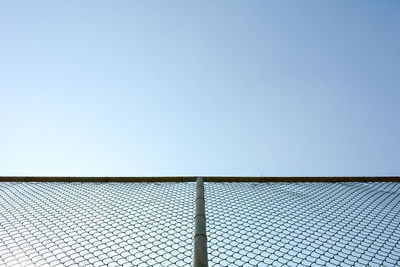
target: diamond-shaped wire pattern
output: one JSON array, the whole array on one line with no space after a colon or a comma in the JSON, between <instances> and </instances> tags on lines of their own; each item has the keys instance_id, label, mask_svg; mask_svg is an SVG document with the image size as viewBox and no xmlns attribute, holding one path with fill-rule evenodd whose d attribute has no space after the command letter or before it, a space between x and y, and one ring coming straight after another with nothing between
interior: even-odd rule
<instances>
[{"instance_id":1,"label":"diamond-shaped wire pattern","mask_svg":"<svg viewBox=\"0 0 400 267\"><path fill-rule=\"evenodd\" d=\"M205 189L209 266L400 266L400 183L253 183L205 183Z\"/></svg>"},{"instance_id":2,"label":"diamond-shaped wire pattern","mask_svg":"<svg viewBox=\"0 0 400 267\"><path fill-rule=\"evenodd\" d=\"M0 183L0 266L189 266L192 260L192 249L195 187L194 183L27 183Z\"/></svg>"},{"instance_id":3,"label":"diamond-shaped wire pattern","mask_svg":"<svg viewBox=\"0 0 400 267\"><path fill-rule=\"evenodd\" d=\"M195 183L0 183L0 266L191 266L193 249L192 245L195 189ZM400 266L400 183L205 183L208 247L210 266L381 266Z\"/></svg>"}]
</instances>

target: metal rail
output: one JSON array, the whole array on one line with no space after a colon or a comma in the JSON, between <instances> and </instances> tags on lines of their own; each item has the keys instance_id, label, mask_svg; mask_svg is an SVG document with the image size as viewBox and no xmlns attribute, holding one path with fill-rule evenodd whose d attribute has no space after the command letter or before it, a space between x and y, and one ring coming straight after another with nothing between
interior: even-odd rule
<instances>
[{"instance_id":1,"label":"metal rail","mask_svg":"<svg viewBox=\"0 0 400 267\"><path fill-rule=\"evenodd\" d=\"M49 176L0 176L0 182L126 182L124 183L134 182L195 182L198 177L192 176L179 176L157 177L89 177ZM203 176L204 182L280 182L357 182L400 182L400 176L369 176L347 177L250 177L228 176Z\"/></svg>"},{"instance_id":2,"label":"metal rail","mask_svg":"<svg viewBox=\"0 0 400 267\"><path fill-rule=\"evenodd\" d=\"M204 181L202 177L198 177L196 181L196 193L195 206L194 229L194 246L193 263L193 267L207 267L208 265L207 246L206 225L205 205L204 192Z\"/></svg>"}]
</instances>

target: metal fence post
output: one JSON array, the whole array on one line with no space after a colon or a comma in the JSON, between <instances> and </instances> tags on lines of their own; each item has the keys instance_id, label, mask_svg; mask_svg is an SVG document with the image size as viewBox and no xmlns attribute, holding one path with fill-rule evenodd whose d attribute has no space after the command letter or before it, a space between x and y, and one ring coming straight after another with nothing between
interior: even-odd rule
<instances>
[{"instance_id":1,"label":"metal fence post","mask_svg":"<svg viewBox=\"0 0 400 267\"><path fill-rule=\"evenodd\" d=\"M198 177L196 181L196 193L195 206L194 229L194 244L193 267L207 267L208 265L207 245L206 226L205 206L204 189L204 181L202 177Z\"/></svg>"}]
</instances>

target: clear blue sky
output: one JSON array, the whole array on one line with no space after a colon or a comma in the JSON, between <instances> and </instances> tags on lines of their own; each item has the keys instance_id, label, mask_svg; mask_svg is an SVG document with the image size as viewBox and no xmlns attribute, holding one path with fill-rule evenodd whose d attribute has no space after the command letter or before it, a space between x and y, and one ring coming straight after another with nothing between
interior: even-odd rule
<instances>
[{"instance_id":1,"label":"clear blue sky","mask_svg":"<svg viewBox=\"0 0 400 267\"><path fill-rule=\"evenodd\" d=\"M298 176L309 175L400 175L400 1L120 1L12 1L0 1L0 175L212 175Z\"/></svg>"}]
</instances>

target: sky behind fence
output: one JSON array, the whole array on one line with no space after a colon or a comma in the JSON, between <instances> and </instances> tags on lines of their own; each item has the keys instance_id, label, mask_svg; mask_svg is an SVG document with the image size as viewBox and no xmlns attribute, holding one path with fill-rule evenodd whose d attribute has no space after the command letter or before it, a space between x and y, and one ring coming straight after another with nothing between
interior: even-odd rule
<instances>
[{"instance_id":1,"label":"sky behind fence","mask_svg":"<svg viewBox=\"0 0 400 267\"><path fill-rule=\"evenodd\" d=\"M296 175L399 175L398 152L400 148L399 130L400 38L400 4L396 1L337 1L333 2L261 1L147 1L143 2L125 1L1 1L0 9L0 175L250 175L277 176Z\"/></svg>"}]
</instances>

